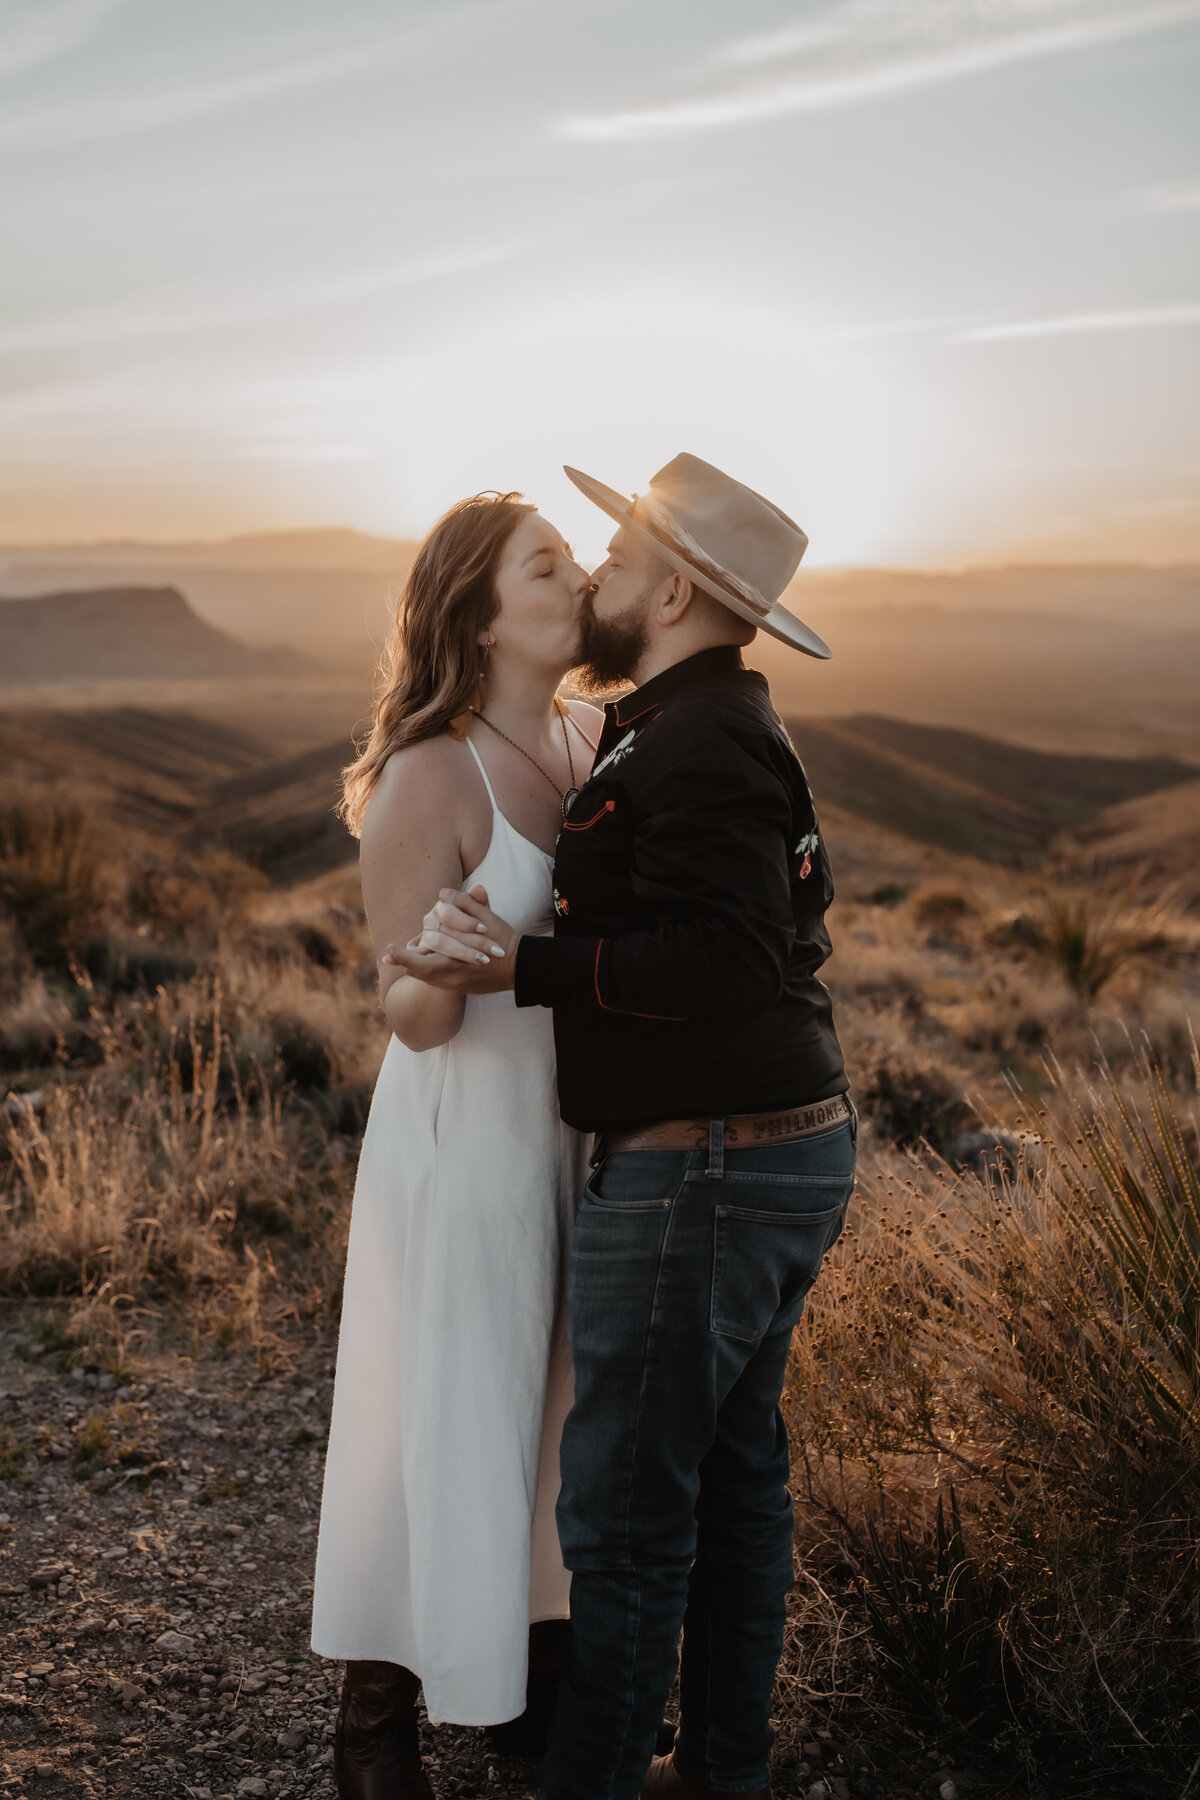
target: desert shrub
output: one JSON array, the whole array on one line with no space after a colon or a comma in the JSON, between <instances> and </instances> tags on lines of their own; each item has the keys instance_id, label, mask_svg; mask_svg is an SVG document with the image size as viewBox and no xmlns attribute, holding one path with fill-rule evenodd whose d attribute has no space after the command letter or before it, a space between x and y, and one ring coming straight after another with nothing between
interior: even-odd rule
<instances>
[{"instance_id":1,"label":"desert shrub","mask_svg":"<svg viewBox=\"0 0 1200 1800\"><path fill-rule=\"evenodd\" d=\"M12 921L33 960L45 968L63 968L81 948L110 891L103 846L81 804L50 793L27 798L8 793L0 796L0 911Z\"/></svg>"},{"instance_id":2,"label":"desert shrub","mask_svg":"<svg viewBox=\"0 0 1200 1800\"><path fill-rule=\"evenodd\" d=\"M268 886L261 872L224 850L206 846L189 849L173 845L169 854L143 848L130 860L125 879L124 908L131 921L161 939L195 938L212 942L220 929L242 923L250 901Z\"/></svg>"},{"instance_id":3,"label":"desert shrub","mask_svg":"<svg viewBox=\"0 0 1200 1800\"><path fill-rule=\"evenodd\" d=\"M6 1008L19 1000L28 986L32 972L32 965L22 939L12 918L0 913L0 1008Z\"/></svg>"},{"instance_id":4,"label":"desert shrub","mask_svg":"<svg viewBox=\"0 0 1200 1800\"><path fill-rule=\"evenodd\" d=\"M307 1017L294 1012L280 1012L270 1020L270 1031L275 1057L285 1082L300 1092L327 1092L333 1082L334 1063L328 1035L311 1015Z\"/></svg>"},{"instance_id":5,"label":"desert shrub","mask_svg":"<svg viewBox=\"0 0 1200 1800\"><path fill-rule=\"evenodd\" d=\"M952 1076L939 1063L913 1052L896 1051L877 1063L861 1094L863 1105L881 1133L902 1149L923 1143L947 1152L957 1137L973 1122L975 1115Z\"/></svg>"},{"instance_id":6,"label":"desert shrub","mask_svg":"<svg viewBox=\"0 0 1200 1800\"><path fill-rule=\"evenodd\" d=\"M74 1017L63 995L47 983L40 971L26 981L18 994L0 1013L0 1071L10 1073L23 1069L44 1066L53 1061L59 1045L74 1026Z\"/></svg>"},{"instance_id":7,"label":"desert shrub","mask_svg":"<svg viewBox=\"0 0 1200 1800\"><path fill-rule=\"evenodd\" d=\"M89 938L79 959L79 966L96 986L110 995L125 995L155 992L158 988L187 980L197 971L196 959L186 950L145 937L134 938L116 932Z\"/></svg>"},{"instance_id":8,"label":"desert shrub","mask_svg":"<svg viewBox=\"0 0 1200 1800\"><path fill-rule=\"evenodd\" d=\"M1140 956L1162 945L1161 920L1130 912L1127 902L1119 896L1082 890L1065 890L1048 893L1023 921L1023 937L1033 949L1053 965L1083 999L1091 1002L1117 973Z\"/></svg>"},{"instance_id":9,"label":"desert shrub","mask_svg":"<svg viewBox=\"0 0 1200 1800\"><path fill-rule=\"evenodd\" d=\"M1197 1555L1194 1522L1200 1514L1200 1138L1195 1077L1181 1096L1147 1055L1134 1076L1103 1072L1091 1083L1058 1071L1013 1175L970 1179L888 1154L865 1177L857 1218L813 1296L808 1330L799 1336L787 1396L797 1475L808 1496L807 1528L861 1544L878 1509L909 1523L900 1548L880 1539L871 1593L888 1630L875 1632L883 1662L920 1651L927 1669L956 1656L952 1610L931 1606L929 1586L941 1553L919 1521L953 1478L971 1567L973 1606L993 1619L1015 1677L1008 1733L1041 1766L1186 1779L1200 1751L1200 1720L1193 1700ZM1021 1602L1007 1611L1000 1601L1000 1584Z\"/></svg>"},{"instance_id":10,"label":"desert shrub","mask_svg":"<svg viewBox=\"0 0 1200 1800\"><path fill-rule=\"evenodd\" d=\"M970 896L957 889L933 888L925 891L914 900L912 914L915 923L920 929L946 935L953 935L969 920L978 915L978 906Z\"/></svg>"},{"instance_id":11,"label":"desert shrub","mask_svg":"<svg viewBox=\"0 0 1200 1800\"><path fill-rule=\"evenodd\" d=\"M41 1112L23 1107L0 1123L5 1155L0 1176L0 1292L76 1298L83 1332L114 1328L110 1314L155 1300L181 1310L198 1333L220 1320L240 1338L262 1322L272 1297L294 1310L305 1291L322 1303L336 1284L330 1270L340 1266L352 1172L344 1140L325 1134L303 1115L284 1113L280 1091L266 1078L255 1097L235 1088L232 1101L223 1098L227 1049L219 1012L203 1038L194 1029L186 1038L188 1055L169 1056L132 1089L118 1085L110 1069L80 1086L50 1089ZM293 1232L303 1256L289 1272L291 1291L286 1301L276 1261L254 1242L255 1231Z\"/></svg>"},{"instance_id":12,"label":"desert shrub","mask_svg":"<svg viewBox=\"0 0 1200 1800\"><path fill-rule=\"evenodd\" d=\"M337 968L343 960L341 949L330 933L320 926L310 921L300 923L296 928L296 942L308 961L317 967L328 970Z\"/></svg>"},{"instance_id":13,"label":"desert shrub","mask_svg":"<svg viewBox=\"0 0 1200 1800\"><path fill-rule=\"evenodd\" d=\"M889 882L878 886L861 897L861 904L889 908L894 908L902 904L908 897L908 889L900 884Z\"/></svg>"}]
</instances>

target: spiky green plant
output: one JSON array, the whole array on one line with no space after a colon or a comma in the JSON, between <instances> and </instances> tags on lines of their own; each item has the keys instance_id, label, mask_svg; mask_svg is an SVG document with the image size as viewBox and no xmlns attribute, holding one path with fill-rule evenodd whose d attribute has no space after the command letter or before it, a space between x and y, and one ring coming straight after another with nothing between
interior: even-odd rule
<instances>
[{"instance_id":1,"label":"spiky green plant","mask_svg":"<svg viewBox=\"0 0 1200 1800\"><path fill-rule=\"evenodd\" d=\"M1024 938L1039 953L1058 968L1074 991L1087 1001L1092 1001L1120 970L1161 942L1161 919L1143 916L1125 895L1081 889L1048 892L1033 913L1024 921Z\"/></svg>"},{"instance_id":2,"label":"spiky green plant","mask_svg":"<svg viewBox=\"0 0 1200 1800\"><path fill-rule=\"evenodd\" d=\"M949 1486L949 1516L942 1492L938 1494L933 1533L917 1542L898 1523L890 1542L886 1542L873 1515L867 1514L867 1542L859 1551L859 1581L873 1639L888 1683L911 1715L937 1726L952 1724L968 1730L994 1730L1009 1716L1020 1687L1008 1645L1008 1624L1014 1603L1003 1578L985 1582L966 1546L954 1485Z\"/></svg>"}]
</instances>

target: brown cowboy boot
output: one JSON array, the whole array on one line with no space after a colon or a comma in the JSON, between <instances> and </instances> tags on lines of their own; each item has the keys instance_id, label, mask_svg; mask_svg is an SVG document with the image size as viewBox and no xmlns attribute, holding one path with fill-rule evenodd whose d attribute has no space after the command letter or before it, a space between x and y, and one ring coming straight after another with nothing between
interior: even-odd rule
<instances>
[{"instance_id":1,"label":"brown cowboy boot","mask_svg":"<svg viewBox=\"0 0 1200 1800\"><path fill-rule=\"evenodd\" d=\"M348 1661L335 1727L334 1770L339 1800L433 1800L433 1791L421 1764L417 1716L418 1676L401 1666L383 1661Z\"/></svg>"},{"instance_id":2,"label":"brown cowboy boot","mask_svg":"<svg viewBox=\"0 0 1200 1800\"><path fill-rule=\"evenodd\" d=\"M655 1756L641 1787L639 1800L734 1800L731 1795L686 1780L676 1768L672 1754ZM736 1800L771 1800L771 1788L737 1794Z\"/></svg>"}]
</instances>

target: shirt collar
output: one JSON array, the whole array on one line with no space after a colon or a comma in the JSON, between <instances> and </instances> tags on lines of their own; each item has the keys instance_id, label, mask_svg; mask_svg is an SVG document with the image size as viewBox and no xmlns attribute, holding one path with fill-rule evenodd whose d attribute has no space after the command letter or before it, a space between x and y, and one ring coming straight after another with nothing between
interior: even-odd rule
<instances>
[{"instance_id":1,"label":"shirt collar","mask_svg":"<svg viewBox=\"0 0 1200 1800\"><path fill-rule=\"evenodd\" d=\"M740 649L734 645L718 645L697 653L670 666L630 693L613 702L607 703L604 709L610 721L620 728L626 727L645 714L659 707L667 697L713 675L732 674L745 668Z\"/></svg>"}]
</instances>

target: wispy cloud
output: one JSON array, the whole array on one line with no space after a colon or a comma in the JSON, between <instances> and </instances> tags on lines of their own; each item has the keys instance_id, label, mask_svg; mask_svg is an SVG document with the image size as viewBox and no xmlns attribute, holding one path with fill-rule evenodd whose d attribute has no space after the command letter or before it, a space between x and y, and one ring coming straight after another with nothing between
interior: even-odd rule
<instances>
[{"instance_id":1,"label":"wispy cloud","mask_svg":"<svg viewBox=\"0 0 1200 1800\"><path fill-rule=\"evenodd\" d=\"M0 7L0 78L26 73L78 48L96 33L110 15L126 4L128 0L4 0Z\"/></svg>"},{"instance_id":2,"label":"wispy cloud","mask_svg":"<svg viewBox=\"0 0 1200 1800\"><path fill-rule=\"evenodd\" d=\"M1145 210L1154 213L1170 213L1200 209L1200 176L1194 178L1157 186L1148 190L1141 198Z\"/></svg>"},{"instance_id":3,"label":"wispy cloud","mask_svg":"<svg viewBox=\"0 0 1200 1800\"><path fill-rule=\"evenodd\" d=\"M1039 338L1086 333L1173 328L1200 325L1200 301L1182 301L1118 309L1073 312L1032 319L974 327L954 333L958 342L982 343Z\"/></svg>"},{"instance_id":4,"label":"wispy cloud","mask_svg":"<svg viewBox=\"0 0 1200 1800\"><path fill-rule=\"evenodd\" d=\"M554 9L557 0L462 0L457 4L438 4L412 10L403 21L373 32L360 31L350 43L343 25L285 51L276 40L263 47L256 66L245 67L246 52L239 54L239 67L181 80L173 69L129 73L97 98L7 108L0 118L0 144L34 150L139 136L199 120L235 108L381 69L460 42L465 32L473 38L533 26ZM128 0L64 0L48 6L44 40L50 42L49 15L62 15L62 47L66 48L66 15L76 15L80 35L85 15L99 18ZM630 0L579 0L587 11L609 11L628 5ZM34 22L42 16L29 6L29 44L34 44ZM6 51L0 49L0 74L4 71Z\"/></svg>"},{"instance_id":5,"label":"wispy cloud","mask_svg":"<svg viewBox=\"0 0 1200 1800\"><path fill-rule=\"evenodd\" d=\"M867 103L918 88L982 74L1030 60L1082 51L1200 19L1200 0L980 0L967 8L958 0L835 0L820 20L729 42L701 70L693 71L688 88L656 103L618 112L571 116L557 122L558 135L577 142L618 142L666 138ZM730 69L770 69L769 75L727 77Z\"/></svg>"},{"instance_id":6,"label":"wispy cloud","mask_svg":"<svg viewBox=\"0 0 1200 1800\"><path fill-rule=\"evenodd\" d=\"M220 294L208 297L171 290L120 305L62 314L0 329L0 354L66 349L187 336L267 323L467 274L504 262L519 251L521 244L510 241L488 245L467 246L337 277L236 298Z\"/></svg>"}]
</instances>

